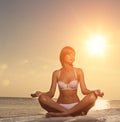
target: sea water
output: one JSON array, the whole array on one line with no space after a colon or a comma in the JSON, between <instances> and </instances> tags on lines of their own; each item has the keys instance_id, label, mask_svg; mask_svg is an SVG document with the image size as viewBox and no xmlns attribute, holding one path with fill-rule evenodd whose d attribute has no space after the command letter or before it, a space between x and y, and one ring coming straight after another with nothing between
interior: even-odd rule
<instances>
[{"instance_id":1,"label":"sea water","mask_svg":"<svg viewBox=\"0 0 120 122\"><path fill-rule=\"evenodd\" d=\"M23 116L35 115L39 114L43 114L45 112L40 106L37 99L29 98L18 98L12 97L14 98L10 97L11 98L7 97L0 97L0 118L7 117Z\"/></svg>"},{"instance_id":2,"label":"sea water","mask_svg":"<svg viewBox=\"0 0 120 122\"><path fill-rule=\"evenodd\" d=\"M2 120L6 120L6 118L24 117L28 117L30 118L32 116L38 116L36 115L43 117L41 116L45 115L46 111L45 110L40 107L42 106L40 106L37 98L18 98L12 97L14 98L10 97L0 97L0 122L5 122ZM106 114L107 112L108 114L108 109L110 113L110 109L112 114L113 111L115 116L119 117L120 111L120 100L97 100L96 104L95 105L91 110L92 111L103 111L102 113L104 114L105 113L104 110L107 110ZM120 120L115 121L118 122L120 122ZM10 120L6 121L7 122L11 121Z\"/></svg>"}]
</instances>

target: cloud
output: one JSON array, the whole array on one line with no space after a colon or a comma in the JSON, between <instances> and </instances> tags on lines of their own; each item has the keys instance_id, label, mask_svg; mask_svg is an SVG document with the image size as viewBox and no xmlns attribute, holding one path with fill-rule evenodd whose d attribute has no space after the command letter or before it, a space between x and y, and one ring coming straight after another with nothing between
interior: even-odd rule
<instances>
[{"instance_id":1,"label":"cloud","mask_svg":"<svg viewBox=\"0 0 120 122\"><path fill-rule=\"evenodd\" d=\"M26 59L22 61L23 66L24 64L28 64L30 62L28 61L30 60Z\"/></svg>"},{"instance_id":2,"label":"cloud","mask_svg":"<svg viewBox=\"0 0 120 122\"><path fill-rule=\"evenodd\" d=\"M1 64L0 67L0 76L2 76L4 72L8 69L8 65L6 64Z\"/></svg>"},{"instance_id":3,"label":"cloud","mask_svg":"<svg viewBox=\"0 0 120 122\"><path fill-rule=\"evenodd\" d=\"M3 84L1 85L5 87L10 85L10 80L6 79L7 80L2 80L1 84Z\"/></svg>"},{"instance_id":4,"label":"cloud","mask_svg":"<svg viewBox=\"0 0 120 122\"><path fill-rule=\"evenodd\" d=\"M0 66L0 70L4 71L5 70L9 67L8 66L7 64L1 64Z\"/></svg>"},{"instance_id":5,"label":"cloud","mask_svg":"<svg viewBox=\"0 0 120 122\"><path fill-rule=\"evenodd\" d=\"M30 63L30 60L26 59L23 59L18 61L18 65L22 66L26 65Z\"/></svg>"}]
</instances>

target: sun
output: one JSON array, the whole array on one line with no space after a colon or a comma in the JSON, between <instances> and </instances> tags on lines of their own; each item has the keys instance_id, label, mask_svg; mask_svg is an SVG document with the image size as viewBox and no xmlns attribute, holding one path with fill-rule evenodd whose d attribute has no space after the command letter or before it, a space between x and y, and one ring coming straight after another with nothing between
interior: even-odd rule
<instances>
[{"instance_id":1,"label":"sun","mask_svg":"<svg viewBox=\"0 0 120 122\"><path fill-rule=\"evenodd\" d=\"M90 38L87 42L86 46L87 44L87 49L90 54L95 55L100 55L104 54L105 50L105 45L106 47L105 41L105 37L101 35L95 34L97 35L95 35L91 37Z\"/></svg>"}]
</instances>

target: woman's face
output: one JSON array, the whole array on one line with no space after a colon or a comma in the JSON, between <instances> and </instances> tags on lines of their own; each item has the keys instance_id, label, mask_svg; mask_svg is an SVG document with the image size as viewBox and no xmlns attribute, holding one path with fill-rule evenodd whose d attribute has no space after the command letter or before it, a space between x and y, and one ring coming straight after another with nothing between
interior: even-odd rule
<instances>
[{"instance_id":1,"label":"woman's face","mask_svg":"<svg viewBox=\"0 0 120 122\"><path fill-rule=\"evenodd\" d=\"M65 63L72 64L75 60L75 53L74 52L70 50L68 53L68 54L65 55L64 60Z\"/></svg>"}]
</instances>

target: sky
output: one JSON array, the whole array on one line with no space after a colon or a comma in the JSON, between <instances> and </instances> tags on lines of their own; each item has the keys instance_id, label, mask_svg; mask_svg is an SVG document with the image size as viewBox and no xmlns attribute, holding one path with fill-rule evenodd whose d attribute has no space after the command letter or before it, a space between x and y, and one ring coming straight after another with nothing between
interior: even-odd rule
<instances>
[{"instance_id":1,"label":"sky","mask_svg":"<svg viewBox=\"0 0 120 122\"><path fill-rule=\"evenodd\" d=\"M92 89L101 89L105 94L103 99L113 100L114 99L120 100L120 59L120 53L119 55L120 45L120 0L18 0L20 1L12 0L0 0L0 97L30 97L31 93L37 90L48 91L51 83L52 72L55 70L60 68L61 66L59 59L59 54L61 50L64 46L69 46L73 47L76 51L76 60L73 65L76 67L82 68L84 72L85 81L87 88ZM97 53L92 55L92 51L86 46L88 41L92 44L90 38L98 34L102 37L105 37L104 42L104 49L102 54ZM78 91L78 95L82 97L81 91ZM55 96L56 98L58 95L58 87Z\"/></svg>"}]
</instances>

